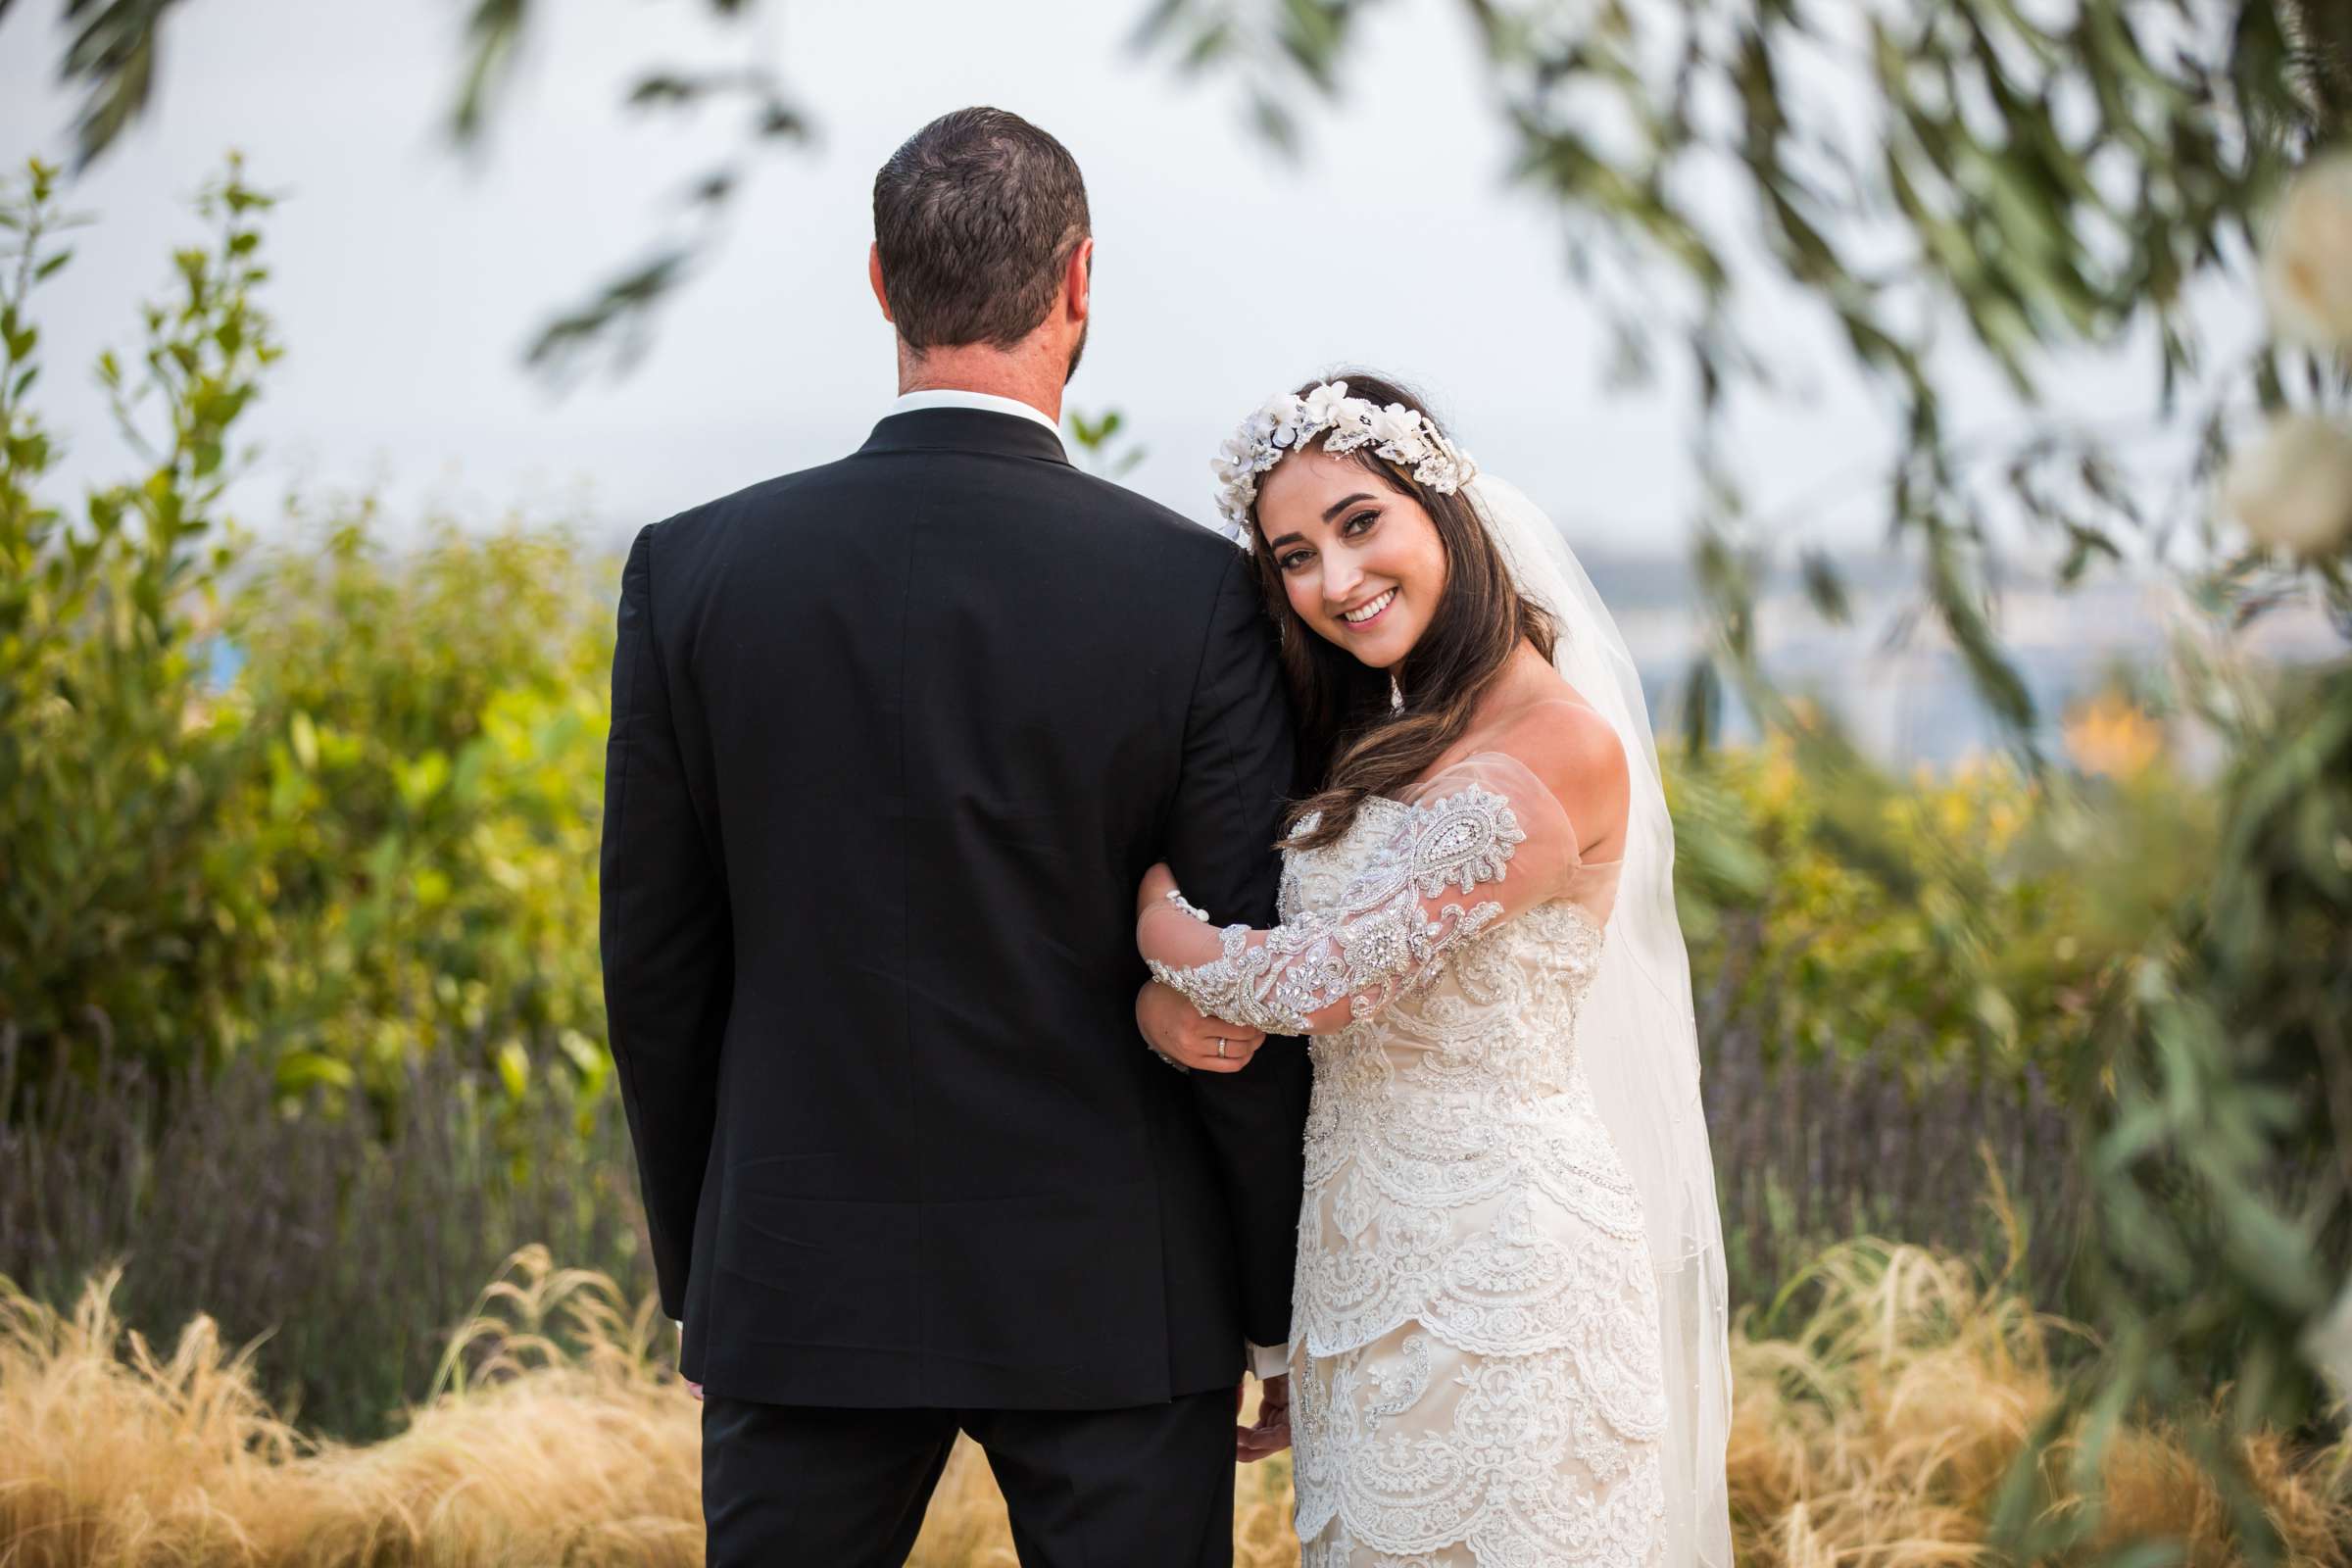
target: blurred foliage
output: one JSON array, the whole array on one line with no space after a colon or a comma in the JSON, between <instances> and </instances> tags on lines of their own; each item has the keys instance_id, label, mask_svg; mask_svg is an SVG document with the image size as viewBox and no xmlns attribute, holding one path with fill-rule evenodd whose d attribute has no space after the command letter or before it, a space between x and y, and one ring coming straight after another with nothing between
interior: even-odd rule
<instances>
[{"instance_id":1,"label":"blurred foliage","mask_svg":"<svg viewBox=\"0 0 2352 1568\"><path fill-rule=\"evenodd\" d=\"M1074 408L1066 411L1067 431L1075 444L1081 464L1091 472L1112 480L1122 477L1145 460L1149 450L1136 442L1119 410L1112 409L1092 419Z\"/></svg>"},{"instance_id":2,"label":"blurred foliage","mask_svg":"<svg viewBox=\"0 0 2352 1568\"><path fill-rule=\"evenodd\" d=\"M2066 767L2033 771L2006 753L1973 757L1942 772L1889 770L1854 751L1820 705L1791 704L1806 727L1735 750L1665 749L1665 773L1677 826L1680 907L1696 985L1705 1098L1737 1300L1769 1298L1820 1247L1855 1234L1892 1235L1996 1260L2011 1241L1988 1225L1974 1168L1987 1162L2011 1194L2026 1241L2019 1268L2036 1302L2106 1322L2114 1304L2076 1269L2084 1228L2083 1127L2111 1102L2102 1073L2113 1003L2213 877L2221 851L2218 799L2185 765L2162 698L2121 675L2071 706L2059 730ZM2197 1349L2190 1378L2208 1388L2236 1374L2227 1346Z\"/></svg>"},{"instance_id":3,"label":"blurred foliage","mask_svg":"<svg viewBox=\"0 0 2352 1568\"><path fill-rule=\"evenodd\" d=\"M722 217L749 172L751 156L768 144L804 145L813 138L813 123L774 72L761 62L758 39L748 39L741 61L719 66L649 65L635 76L620 102L631 115L688 114L713 103L734 101L745 114L742 146L685 182L668 233L576 305L560 312L541 326L526 355L529 363L561 382L602 349L622 371L633 367L649 345L654 311L718 240ZM60 23L68 38L57 67L56 81L82 96L74 130L77 171L103 158L153 102L167 22L176 0L60 0ZM543 0L470 0L459 45L458 81L446 122L452 143L475 151L486 141L530 35L556 8ZM701 0L701 10L721 23L737 23L757 8L752 0ZM665 48L674 18L652 21L648 49ZM13 0L0 0L0 22L6 22Z\"/></svg>"},{"instance_id":4,"label":"blurred foliage","mask_svg":"<svg viewBox=\"0 0 2352 1568\"><path fill-rule=\"evenodd\" d=\"M278 352L253 295L265 278L257 221L270 203L231 174L199 202L222 226L217 248L174 258L184 297L147 310L142 377L104 357L99 369L145 477L93 491L78 527L38 497L57 447L26 400L40 370L30 292L64 266L53 172L37 165L0 196L0 223L20 241L0 303L7 357L0 495L0 1015L34 1055L91 1059L110 1043L170 1066L254 1049L277 1064L282 1088L389 1089L413 1049L444 1047L494 1066L513 1097L545 1065L599 1081L605 1072L594 879L611 640L611 564L592 560L562 530L436 531L423 549L395 559L372 538L368 509L283 547L257 549L220 513L228 432ZM138 422L147 403L160 404L160 438Z\"/></svg>"},{"instance_id":5,"label":"blurred foliage","mask_svg":"<svg viewBox=\"0 0 2352 1568\"><path fill-rule=\"evenodd\" d=\"M145 346L131 368L109 351L97 367L136 476L91 488L76 520L39 494L62 447L26 400L42 370L30 296L71 259L56 237L74 225L57 204L57 172L37 162L0 190L0 954L7 955L5 1014L32 1035L86 1034L110 1021L152 1051L183 1054L219 1037L224 1018L207 962L216 919L206 862L218 813L239 764L236 726L204 708L201 631L218 614L220 574L232 555L219 502L232 471L227 443L278 348L252 295L264 278L258 222L270 200L246 184L236 164L199 199L199 213L218 227L214 244L174 255L175 293L142 311Z\"/></svg>"},{"instance_id":6,"label":"blurred foliage","mask_svg":"<svg viewBox=\"0 0 2352 1568\"><path fill-rule=\"evenodd\" d=\"M2069 1408L2088 1415L2093 1436L2071 1459L2077 1471L2098 1462L2104 1439L2144 1400L2175 1412L2192 1448L2222 1480L2235 1529L2267 1560L2277 1549L2237 1439L2264 1424L2341 1426L2352 1349L2320 1332L2331 1300L2352 1304L2352 1057L2345 1035L2352 1016L2352 661L2338 660L2291 682L2279 701L2241 717L2231 744L2213 876L2197 898L2183 901L2101 1011L2101 1044L2076 1065L2085 1107L2096 1220L2078 1288L2112 1336L2104 1377L2078 1382ZM2036 1556L2079 1545L2094 1521L2040 1517L2022 1478L2006 1496L2005 1537ZM2228 1399L2211 1403L2209 1367L2228 1369ZM2037 1434L2036 1460L2060 1442L2053 1420Z\"/></svg>"},{"instance_id":7,"label":"blurred foliage","mask_svg":"<svg viewBox=\"0 0 2352 1568\"><path fill-rule=\"evenodd\" d=\"M85 96L75 124L76 168L84 167L103 154L151 103L157 74L162 20L175 0L63 0L59 20L68 39L58 74L61 83L80 85ZM0 23L5 21L14 0L0 0Z\"/></svg>"},{"instance_id":8,"label":"blurred foliage","mask_svg":"<svg viewBox=\"0 0 2352 1568\"><path fill-rule=\"evenodd\" d=\"M2211 871L2216 832L2210 798L2160 750L2124 778L2080 778L2054 807L2049 784L2003 756L1979 757L1939 776L1922 767L1905 778L1858 754L1812 709L1806 745L1783 731L1750 750L1666 753L1666 777L1678 833L1678 878L1683 925L1712 1031L1751 1030L1766 1058L1877 1055L1918 1083L1964 1063L2071 1074L2097 1031L2096 1000ZM2084 713L2112 713L2112 701L2084 707Z\"/></svg>"},{"instance_id":9,"label":"blurred foliage","mask_svg":"<svg viewBox=\"0 0 2352 1568\"><path fill-rule=\"evenodd\" d=\"M596 944L596 864L612 643L610 564L592 561L565 531L519 527L473 535L444 521L423 549L394 560L370 536L366 513L329 528L319 547L302 541L267 553L233 601L224 629L244 663L224 697L263 744L213 822L208 881L239 952L237 1003L226 1045L259 1044L279 1062L282 1084L388 1087L419 1045L494 1065L518 1098L531 1072L547 1065L600 1079L608 1069Z\"/></svg>"}]
</instances>

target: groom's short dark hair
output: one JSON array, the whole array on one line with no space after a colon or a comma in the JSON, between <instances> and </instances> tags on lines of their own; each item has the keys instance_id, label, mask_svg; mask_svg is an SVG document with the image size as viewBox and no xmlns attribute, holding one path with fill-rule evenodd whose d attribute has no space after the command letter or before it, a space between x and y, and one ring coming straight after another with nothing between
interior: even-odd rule
<instances>
[{"instance_id":1,"label":"groom's short dark hair","mask_svg":"<svg viewBox=\"0 0 2352 1568\"><path fill-rule=\"evenodd\" d=\"M1071 253L1092 231L1083 179L1074 159L1056 139L1008 112L977 106L942 116L908 138L879 170L873 187L874 226L885 291L899 336L915 350L982 342L1007 349L1036 329L1052 307Z\"/></svg>"}]
</instances>

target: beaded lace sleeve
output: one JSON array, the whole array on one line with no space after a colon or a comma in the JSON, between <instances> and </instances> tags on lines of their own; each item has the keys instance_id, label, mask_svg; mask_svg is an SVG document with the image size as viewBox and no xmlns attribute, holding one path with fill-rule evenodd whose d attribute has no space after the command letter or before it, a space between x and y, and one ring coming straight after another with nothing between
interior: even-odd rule
<instances>
[{"instance_id":1,"label":"beaded lace sleeve","mask_svg":"<svg viewBox=\"0 0 2352 1568\"><path fill-rule=\"evenodd\" d=\"M1322 1034L1376 1015L1396 999L1424 989L1442 973L1452 947L1566 890L1577 865L1577 838L1557 801L1527 768L1504 754L1489 752L1455 764L1421 784L1410 803L1375 800L1365 806L1369 823L1386 829L1337 903L1264 931L1237 923L1216 931L1175 905L1148 909L1138 925L1139 945L1154 976L1176 989L1211 1017L1280 1035Z\"/></svg>"}]
</instances>

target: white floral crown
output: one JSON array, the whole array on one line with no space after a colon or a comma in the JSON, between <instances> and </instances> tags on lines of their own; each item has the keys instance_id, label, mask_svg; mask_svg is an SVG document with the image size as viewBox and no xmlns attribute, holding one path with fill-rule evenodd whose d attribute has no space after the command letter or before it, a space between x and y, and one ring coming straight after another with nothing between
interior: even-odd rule
<instances>
[{"instance_id":1,"label":"white floral crown","mask_svg":"<svg viewBox=\"0 0 2352 1568\"><path fill-rule=\"evenodd\" d=\"M1476 464L1416 411L1396 402L1380 409L1365 398L1348 396L1346 380L1316 385L1303 395L1284 393L1265 403L1225 441L1210 466L1218 480L1217 506L1243 549L1251 549L1249 512L1256 497L1258 478L1290 452L1303 449L1318 432L1328 430L1324 450L1342 454L1377 441L1376 456L1410 468L1415 481L1436 492L1454 493L1478 473Z\"/></svg>"}]
</instances>

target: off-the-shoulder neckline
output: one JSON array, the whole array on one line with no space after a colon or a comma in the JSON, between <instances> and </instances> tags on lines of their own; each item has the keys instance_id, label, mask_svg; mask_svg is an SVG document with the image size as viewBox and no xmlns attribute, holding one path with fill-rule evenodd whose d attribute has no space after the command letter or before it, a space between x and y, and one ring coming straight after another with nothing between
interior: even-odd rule
<instances>
[{"instance_id":1,"label":"off-the-shoulder neckline","mask_svg":"<svg viewBox=\"0 0 2352 1568\"><path fill-rule=\"evenodd\" d=\"M1497 757L1505 759L1525 772L1542 787L1542 782L1526 764L1509 752L1492 748L1484 748L1462 755L1426 777L1415 781L1413 787L1422 788L1444 778L1446 774L1483 757ZM1365 800L1379 802L1407 811L1428 808L1430 801L1446 798L1442 792L1431 795L1430 800L1413 802L1375 793L1366 795ZM1625 864L1624 855L1604 861L1584 858L1579 847L1572 846L1574 864L1581 869L1604 869ZM1562 807L1562 816L1568 815ZM1570 822L1573 837L1573 818Z\"/></svg>"}]
</instances>

